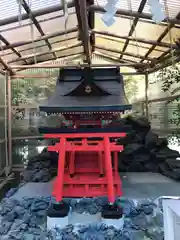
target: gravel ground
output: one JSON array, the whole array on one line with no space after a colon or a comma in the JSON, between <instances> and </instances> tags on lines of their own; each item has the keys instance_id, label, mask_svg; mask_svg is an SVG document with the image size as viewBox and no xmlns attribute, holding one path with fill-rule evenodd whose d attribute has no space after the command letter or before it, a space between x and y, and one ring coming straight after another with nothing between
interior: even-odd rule
<instances>
[{"instance_id":1,"label":"gravel ground","mask_svg":"<svg viewBox=\"0 0 180 240\"><path fill-rule=\"evenodd\" d=\"M3 240L41 240L39 239L46 240L92 240L140 240L159 240L164 239L163 232L163 214L161 209L162 208L156 205L154 200L150 199L132 200L123 198L117 199L117 203L123 207L124 219L124 226L123 230L119 230L113 227L109 227L100 223L96 223L82 226L70 225L63 229L54 229L48 233L46 230L46 211L54 199L50 197L30 198L24 198L20 200L13 199L13 195L17 189L11 189L0 203L0 239ZM86 213L95 214L101 211L102 206L107 203L107 197L102 197L100 198L95 198L89 199L85 198L78 201L75 199L65 199L71 206L73 211L79 213L88 212Z\"/></svg>"}]
</instances>

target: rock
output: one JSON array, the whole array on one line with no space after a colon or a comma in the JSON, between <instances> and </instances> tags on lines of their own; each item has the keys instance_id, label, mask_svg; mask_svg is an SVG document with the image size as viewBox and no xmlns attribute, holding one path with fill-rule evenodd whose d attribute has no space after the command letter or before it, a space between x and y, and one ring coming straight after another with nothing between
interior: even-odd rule
<instances>
[{"instance_id":1,"label":"rock","mask_svg":"<svg viewBox=\"0 0 180 240\"><path fill-rule=\"evenodd\" d=\"M139 132L145 132L149 133L148 132L150 129L151 128L150 123L147 118L143 116L141 117L136 117L128 116L127 119L127 123L131 125L133 129Z\"/></svg>"},{"instance_id":2,"label":"rock","mask_svg":"<svg viewBox=\"0 0 180 240\"><path fill-rule=\"evenodd\" d=\"M142 144L136 143L130 143L132 144L127 144L129 145L125 146L123 153L124 155L128 155L140 152L142 152L142 150L144 146Z\"/></svg>"},{"instance_id":3,"label":"rock","mask_svg":"<svg viewBox=\"0 0 180 240\"><path fill-rule=\"evenodd\" d=\"M145 148L149 150L150 150L156 147L158 142L158 135L154 133L151 131L149 131L145 139Z\"/></svg>"},{"instance_id":4,"label":"rock","mask_svg":"<svg viewBox=\"0 0 180 240\"><path fill-rule=\"evenodd\" d=\"M143 144L145 143L145 139L147 134L146 132L136 132L136 134L133 140L133 142Z\"/></svg>"},{"instance_id":5,"label":"rock","mask_svg":"<svg viewBox=\"0 0 180 240\"><path fill-rule=\"evenodd\" d=\"M164 234L162 230L163 229L155 228L148 228L147 232L147 236L151 239L154 240L164 240Z\"/></svg>"},{"instance_id":6,"label":"rock","mask_svg":"<svg viewBox=\"0 0 180 240\"><path fill-rule=\"evenodd\" d=\"M144 213L141 213L141 214L131 219L132 224L133 228L135 228L137 230L144 230L148 228L148 222L146 218Z\"/></svg>"},{"instance_id":7,"label":"rock","mask_svg":"<svg viewBox=\"0 0 180 240\"><path fill-rule=\"evenodd\" d=\"M150 161L150 155L147 153L136 153L138 154L133 154L133 162L134 162L145 165L147 163Z\"/></svg>"},{"instance_id":8,"label":"rock","mask_svg":"<svg viewBox=\"0 0 180 240\"><path fill-rule=\"evenodd\" d=\"M144 168L145 166L146 170L150 171L151 172L159 172L159 165L157 163L150 161L152 162L145 163Z\"/></svg>"},{"instance_id":9,"label":"rock","mask_svg":"<svg viewBox=\"0 0 180 240\"><path fill-rule=\"evenodd\" d=\"M18 189L19 188L12 188L6 193L5 197L9 198L13 196L16 192Z\"/></svg>"},{"instance_id":10,"label":"rock","mask_svg":"<svg viewBox=\"0 0 180 240\"><path fill-rule=\"evenodd\" d=\"M171 170L167 164L160 164L159 167L160 174L161 173L165 176L170 178L176 181L179 181L180 179L180 173L178 173L173 170Z\"/></svg>"},{"instance_id":11,"label":"rock","mask_svg":"<svg viewBox=\"0 0 180 240\"><path fill-rule=\"evenodd\" d=\"M179 160L171 159L166 159L166 162L171 170L175 169L176 168L180 168L180 161Z\"/></svg>"},{"instance_id":12,"label":"rock","mask_svg":"<svg viewBox=\"0 0 180 240\"><path fill-rule=\"evenodd\" d=\"M164 148L157 150L156 155L157 160L159 157L159 159L162 158L166 159L169 158L176 158L180 156L179 152L174 150L169 149L168 147L164 147Z\"/></svg>"},{"instance_id":13,"label":"rock","mask_svg":"<svg viewBox=\"0 0 180 240\"><path fill-rule=\"evenodd\" d=\"M143 212L147 215L154 213L153 212L153 206L146 206L144 207L143 208Z\"/></svg>"},{"instance_id":14,"label":"rock","mask_svg":"<svg viewBox=\"0 0 180 240\"><path fill-rule=\"evenodd\" d=\"M131 164L127 166L127 171L130 172L145 172L146 170L146 169L141 163L133 162Z\"/></svg>"},{"instance_id":15,"label":"rock","mask_svg":"<svg viewBox=\"0 0 180 240\"><path fill-rule=\"evenodd\" d=\"M157 144L158 149L159 148L163 148L168 146L168 140L165 138L159 138Z\"/></svg>"},{"instance_id":16,"label":"rock","mask_svg":"<svg viewBox=\"0 0 180 240\"><path fill-rule=\"evenodd\" d=\"M0 227L0 236L7 234L10 229L12 225L12 222L5 221L7 222L1 222Z\"/></svg>"},{"instance_id":17,"label":"rock","mask_svg":"<svg viewBox=\"0 0 180 240\"><path fill-rule=\"evenodd\" d=\"M136 131L132 131L128 133L127 133L125 137L120 137L122 138L117 139L117 143L121 145L126 145L132 142L136 135Z\"/></svg>"}]
</instances>

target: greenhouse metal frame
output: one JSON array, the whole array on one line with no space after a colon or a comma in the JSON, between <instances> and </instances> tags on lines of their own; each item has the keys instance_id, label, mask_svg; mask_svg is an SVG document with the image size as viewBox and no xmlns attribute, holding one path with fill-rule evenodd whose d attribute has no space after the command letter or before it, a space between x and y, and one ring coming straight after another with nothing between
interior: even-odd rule
<instances>
[{"instance_id":1,"label":"greenhouse metal frame","mask_svg":"<svg viewBox=\"0 0 180 240\"><path fill-rule=\"evenodd\" d=\"M30 73L26 74L23 72L32 69L47 69L67 67L75 67L79 68L87 66L96 67L104 67L111 66L128 67L131 71L121 73L125 75L143 75L145 80L145 113L148 118L148 105L150 101L148 99L148 75L161 69L179 62L180 58L179 52L180 48L179 37L180 39L180 1L176 0L162 0L163 10L167 18L157 25L152 19L152 15L149 10L148 0L124 0L117 3L118 8L115 17L115 23L111 28L104 25L101 19L106 1L102 0L81 0L67 1L68 13L64 12L65 6L57 0L45 1L38 3L34 0L29 1L22 0L22 5L18 7L17 0L0 2L1 15L0 20L0 37L1 45L0 68L5 80L4 87L5 94L4 99L4 109L5 132L4 136L5 146L5 165L1 168L2 182L0 188L11 179L13 168L17 170L22 165L13 164L12 157L12 110L11 91L13 79L22 78L38 78L40 82L42 78L48 78L49 76L45 74L34 74ZM15 9L10 17L9 14L11 9ZM66 14L68 14L68 18L64 19ZM25 138L33 138L31 135ZM5 7L6 11L2 12ZM48 6L44 7L46 3Z\"/></svg>"}]
</instances>

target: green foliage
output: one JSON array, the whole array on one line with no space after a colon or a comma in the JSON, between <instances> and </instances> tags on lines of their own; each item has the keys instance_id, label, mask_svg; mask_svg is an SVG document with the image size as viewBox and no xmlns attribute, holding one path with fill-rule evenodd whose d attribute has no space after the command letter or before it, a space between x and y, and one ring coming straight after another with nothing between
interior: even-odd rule
<instances>
[{"instance_id":1,"label":"green foliage","mask_svg":"<svg viewBox=\"0 0 180 240\"><path fill-rule=\"evenodd\" d=\"M48 92L52 92L55 86L56 81L54 79L46 80L48 81L43 81L43 79L16 79L12 81L12 105L16 105L17 106L21 104L32 104L38 102L38 99L48 97Z\"/></svg>"},{"instance_id":2,"label":"green foliage","mask_svg":"<svg viewBox=\"0 0 180 240\"><path fill-rule=\"evenodd\" d=\"M165 92L169 91L172 95L176 93L177 90L180 90L180 85L178 88L177 84L180 83L180 65L176 64L178 65L173 66L160 70L158 74L157 75L157 81L162 81L162 90ZM180 138L180 108L179 97L178 97L170 102L177 103L176 109L175 110L170 120L168 121L172 124L175 124L176 126L176 130L174 134L179 140Z\"/></svg>"},{"instance_id":3,"label":"green foliage","mask_svg":"<svg viewBox=\"0 0 180 240\"><path fill-rule=\"evenodd\" d=\"M129 76L131 75L127 76L124 79L124 83L125 91L127 98L130 102L136 99L136 98L138 91L138 83L137 79L133 76Z\"/></svg>"},{"instance_id":4,"label":"green foliage","mask_svg":"<svg viewBox=\"0 0 180 240\"><path fill-rule=\"evenodd\" d=\"M171 89L174 83L175 84L180 82L180 67L179 65L175 65L175 66L168 67L161 70L159 72L156 77L157 81L161 81L162 83L162 89L164 92L171 91Z\"/></svg>"}]
</instances>

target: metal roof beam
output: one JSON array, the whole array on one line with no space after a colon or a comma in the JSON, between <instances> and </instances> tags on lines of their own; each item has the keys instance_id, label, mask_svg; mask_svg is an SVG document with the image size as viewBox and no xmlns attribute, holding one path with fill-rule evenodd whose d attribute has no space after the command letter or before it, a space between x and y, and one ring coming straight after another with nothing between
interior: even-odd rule
<instances>
[{"instance_id":1,"label":"metal roof beam","mask_svg":"<svg viewBox=\"0 0 180 240\"><path fill-rule=\"evenodd\" d=\"M116 13L116 16L121 15L132 17L145 19L152 20L152 15L147 13L141 13L133 11L130 12L129 10L118 9ZM95 5L91 5L93 6L89 6L89 11L99 12L102 13L106 12L104 8L98 5L99 6ZM180 20L175 18L176 19L171 19L172 18L168 19L165 19L161 22L166 22L174 24L180 24Z\"/></svg>"},{"instance_id":2,"label":"metal roof beam","mask_svg":"<svg viewBox=\"0 0 180 240\"><path fill-rule=\"evenodd\" d=\"M40 16L54 12L63 10L63 6L62 4L58 4L56 5L52 5L54 6L44 8L34 11L32 11L34 17L36 17ZM14 23L19 21L19 15L5 19L0 20L0 26L2 26ZM22 14L21 18L22 20L26 20L29 19L29 14ZM69 9L70 8L74 7L74 1L72 1L67 3Z\"/></svg>"},{"instance_id":3,"label":"metal roof beam","mask_svg":"<svg viewBox=\"0 0 180 240\"><path fill-rule=\"evenodd\" d=\"M134 32L139 19L140 18L136 17L135 18L129 32L128 37L133 35ZM148 0L141 0L141 1L140 5L138 9L138 13L142 13L144 8L147 1ZM122 50L122 54L120 55L120 59L122 59L123 55L123 54L126 50L128 46L129 42L129 39L126 39L124 46Z\"/></svg>"},{"instance_id":4,"label":"metal roof beam","mask_svg":"<svg viewBox=\"0 0 180 240\"><path fill-rule=\"evenodd\" d=\"M105 59L109 61L120 63L135 63L132 61L127 61L123 59L123 60L118 59L120 58L115 58L104 54L100 52L95 52L94 54Z\"/></svg>"},{"instance_id":5,"label":"metal roof beam","mask_svg":"<svg viewBox=\"0 0 180 240\"><path fill-rule=\"evenodd\" d=\"M174 23L170 23L159 37L157 40L157 42L161 42L161 41L169 32L173 27L174 25ZM151 52L155 49L157 45L153 45L148 51L145 55L145 57L148 57ZM180 12L179 12L176 17L177 20L180 20ZM140 61L143 62L143 61L144 60Z\"/></svg>"},{"instance_id":6,"label":"metal roof beam","mask_svg":"<svg viewBox=\"0 0 180 240\"><path fill-rule=\"evenodd\" d=\"M145 60L147 60L151 62L155 61L155 59L151 58L147 58L149 57L145 58L144 56L131 53L127 52L125 52L124 55L132 57L139 58ZM115 53L120 54L123 52L115 49L107 48L103 46L95 45L95 48L103 50L110 52L114 52Z\"/></svg>"},{"instance_id":7,"label":"metal roof beam","mask_svg":"<svg viewBox=\"0 0 180 240\"><path fill-rule=\"evenodd\" d=\"M88 23L90 34L90 38L91 52L94 52L95 38L95 34L91 31L94 29L95 25L95 13L91 11L90 13L89 11L87 12L88 16ZM86 0L87 2L87 8L90 8L88 7L94 4L94 0Z\"/></svg>"},{"instance_id":8,"label":"metal roof beam","mask_svg":"<svg viewBox=\"0 0 180 240\"><path fill-rule=\"evenodd\" d=\"M34 24L41 35L42 36L46 35L45 34L42 29L36 18L34 16L29 6L26 2L25 0L20 0L22 1L22 5L25 10L29 16L30 20L31 19L33 23ZM50 51L52 48L52 47L49 41L48 40L47 38L45 41ZM55 52L53 53L54 57L57 57L55 53Z\"/></svg>"},{"instance_id":9,"label":"metal roof beam","mask_svg":"<svg viewBox=\"0 0 180 240\"><path fill-rule=\"evenodd\" d=\"M16 74L15 73L11 67L0 57L0 63L4 66L5 70L10 71L8 72L12 75Z\"/></svg>"},{"instance_id":10,"label":"metal roof beam","mask_svg":"<svg viewBox=\"0 0 180 240\"><path fill-rule=\"evenodd\" d=\"M86 56L86 60L88 64L91 64L91 54L92 54L91 50L90 39L89 32L89 28L87 14L87 5L86 0L75 0L75 5L78 22L78 24L80 31L80 37L83 43L85 56Z\"/></svg>"},{"instance_id":11,"label":"metal roof beam","mask_svg":"<svg viewBox=\"0 0 180 240\"><path fill-rule=\"evenodd\" d=\"M59 40L57 41L58 40L51 42L51 44L62 43L63 42L77 39L77 37L71 37L71 38ZM23 52L35 49L33 47L29 47L27 48L23 48L23 50L20 50L19 53L22 54L23 54ZM36 47L36 51L39 47L40 48L48 45L41 43L43 44L38 44L38 47ZM13 53L6 53L8 54L3 54L0 56L5 57L12 54Z\"/></svg>"},{"instance_id":12,"label":"metal roof beam","mask_svg":"<svg viewBox=\"0 0 180 240\"><path fill-rule=\"evenodd\" d=\"M27 59L32 58L36 56L37 58L37 56L41 56L49 54L56 52L67 50L77 47L82 46L82 43L79 43L71 45L58 48L50 50L45 52L35 54L27 55L29 56L24 56L20 58L18 58L14 60L9 61L8 64L13 63L17 61Z\"/></svg>"},{"instance_id":13,"label":"metal roof beam","mask_svg":"<svg viewBox=\"0 0 180 240\"><path fill-rule=\"evenodd\" d=\"M164 64L160 64L155 66L147 71L149 72L147 73L152 73L160 70L167 67L172 65L172 63L171 56L168 60L167 58ZM176 56L178 57L174 60L172 61L175 63L176 63L180 62L180 56Z\"/></svg>"},{"instance_id":14,"label":"metal roof beam","mask_svg":"<svg viewBox=\"0 0 180 240\"><path fill-rule=\"evenodd\" d=\"M64 58L73 56L83 54L83 52L77 52L79 53L74 53L62 55L63 56L58 57L58 59L54 57L52 59L46 60L41 60L37 61L37 62L35 65L33 61L31 65L19 65L11 66L12 69L19 69L16 71L19 71L31 68L42 68L40 67L44 68L48 68L48 66L46 64L42 65L44 64L40 65L39 63L49 62L52 61ZM51 64L51 68L57 68L54 66L52 66L56 64ZM49 63L48 65L50 65ZM45 66L47 67L44 67ZM57 67L58 69L58 66Z\"/></svg>"},{"instance_id":15,"label":"metal roof beam","mask_svg":"<svg viewBox=\"0 0 180 240\"><path fill-rule=\"evenodd\" d=\"M125 36L112 33L107 32L105 31L93 30L91 31L95 33L95 34L99 34L100 35L112 37L120 39L126 39L124 40L128 39L130 41L136 41L141 43L155 45L168 48L178 49L178 46L176 44L172 44L172 45L168 43L164 42L160 42L151 40L147 40L142 38L140 38L129 36Z\"/></svg>"},{"instance_id":16,"label":"metal roof beam","mask_svg":"<svg viewBox=\"0 0 180 240\"><path fill-rule=\"evenodd\" d=\"M10 46L10 44L8 40L6 39L0 34L0 39L6 46ZM15 49L12 47L9 48L13 51L11 52L14 52L18 57L22 57L20 53ZM24 59L25 63L28 63L25 61ZM2 51L2 48L1 49Z\"/></svg>"},{"instance_id":17,"label":"metal roof beam","mask_svg":"<svg viewBox=\"0 0 180 240\"><path fill-rule=\"evenodd\" d=\"M76 32L78 28L76 27L77 28L73 28L66 31L61 31L50 34L47 34L43 36L33 40L35 41L33 42L43 41L44 39L44 41L50 38L53 38L58 36L62 36L66 34ZM12 49L10 48L14 47L12 48L19 47L32 43L32 40L27 40L29 41L16 42L11 44L7 46L2 46L1 50L2 49L3 50Z\"/></svg>"}]
</instances>

